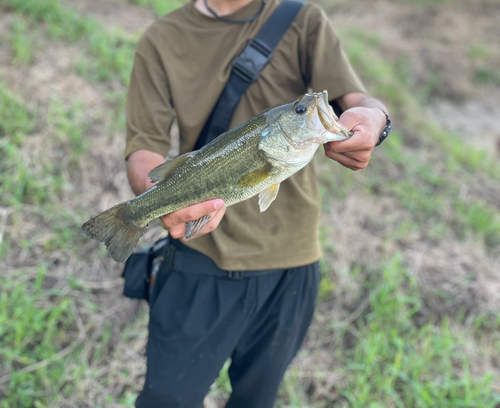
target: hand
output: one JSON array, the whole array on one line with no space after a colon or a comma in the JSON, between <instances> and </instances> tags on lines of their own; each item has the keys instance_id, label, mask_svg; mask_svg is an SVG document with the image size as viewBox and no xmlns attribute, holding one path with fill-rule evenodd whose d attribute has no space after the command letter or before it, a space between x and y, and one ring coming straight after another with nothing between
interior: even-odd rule
<instances>
[{"instance_id":1,"label":"hand","mask_svg":"<svg viewBox=\"0 0 500 408\"><path fill-rule=\"evenodd\" d=\"M353 130L353 134L348 140L330 142L324 145L325 152L326 156L338 162L348 168L355 171L363 169L367 166L374 148L378 140L380 134L385 127L386 119L384 114L380 109L360 107L355 107L345 111L339 118L339 122L345 126L348 130Z\"/></svg>"},{"instance_id":2,"label":"hand","mask_svg":"<svg viewBox=\"0 0 500 408\"><path fill-rule=\"evenodd\" d=\"M186 227L186 223L197 219L207 214L211 214L211 218L198 234L194 237L192 239L200 236L212 231L217 227L226 211L223 200L219 199L212 200L190 206L186 208L168 214L160 218L161 221L169 231L170 236L176 239L183 238L185 234Z\"/></svg>"}]
</instances>

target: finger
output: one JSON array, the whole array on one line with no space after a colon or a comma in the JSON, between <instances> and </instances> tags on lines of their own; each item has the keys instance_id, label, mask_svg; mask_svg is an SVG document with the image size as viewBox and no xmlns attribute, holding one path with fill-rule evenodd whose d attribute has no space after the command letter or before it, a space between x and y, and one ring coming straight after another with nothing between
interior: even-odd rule
<instances>
[{"instance_id":1,"label":"finger","mask_svg":"<svg viewBox=\"0 0 500 408\"><path fill-rule=\"evenodd\" d=\"M353 135L349 138L345 140L341 141L335 141L329 142L325 144L325 149L334 152L339 153L343 153L356 151L367 150L373 149L373 142L371 137L364 131L357 129L353 129L354 131Z\"/></svg>"},{"instance_id":2,"label":"finger","mask_svg":"<svg viewBox=\"0 0 500 408\"><path fill-rule=\"evenodd\" d=\"M348 157L356 161L358 161L364 163L368 163L370 159L372 152L372 151L363 150L363 151L339 153L338 154Z\"/></svg>"},{"instance_id":3,"label":"finger","mask_svg":"<svg viewBox=\"0 0 500 408\"><path fill-rule=\"evenodd\" d=\"M216 199L208 201L202 203L193 205L181 210L170 213L163 217L164 222L168 229L179 224L184 224L188 222L193 221L203 216L220 209L224 206L224 201L220 199Z\"/></svg>"},{"instance_id":4,"label":"finger","mask_svg":"<svg viewBox=\"0 0 500 408\"><path fill-rule=\"evenodd\" d=\"M212 231L216 229L220 222L226 211L226 207L224 207L211 215L211 218L203 228L203 229L194 237L190 239L194 239Z\"/></svg>"},{"instance_id":5,"label":"finger","mask_svg":"<svg viewBox=\"0 0 500 408\"><path fill-rule=\"evenodd\" d=\"M180 224L177 224L167 229L169 230L169 234L172 238L177 239L183 238L185 235L186 228L186 224L184 223Z\"/></svg>"},{"instance_id":6,"label":"finger","mask_svg":"<svg viewBox=\"0 0 500 408\"><path fill-rule=\"evenodd\" d=\"M182 224L177 224L173 226L169 229L169 232L172 237L176 239L184 239L186 232L186 223L180 223ZM210 217L208 222L207 223L213 218L216 213L217 212L213 212L207 215ZM205 224L204 229L206 226Z\"/></svg>"},{"instance_id":7,"label":"finger","mask_svg":"<svg viewBox=\"0 0 500 408\"><path fill-rule=\"evenodd\" d=\"M168 230L168 228L166 224L165 225L165 220L163 219L167 216L162 216L158 218L158 220L161 226L166 229Z\"/></svg>"},{"instance_id":8,"label":"finger","mask_svg":"<svg viewBox=\"0 0 500 408\"><path fill-rule=\"evenodd\" d=\"M346 156L343 154L336 153L329 151L325 151L326 156L336 161L342 165L350 169L355 171L366 168L367 164L368 166L368 161L362 161L356 160Z\"/></svg>"},{"instance_id":9,"label":"finger","mask_svg":"<svg viewBox=\"0 0 500 408\"><path fill-rule=\"evenodd\" d=\"M363 121L363 116L356 112L347 110L340 116L338 122L348 129L348 130L352 130Z\"/></svg>"}]
</instances>

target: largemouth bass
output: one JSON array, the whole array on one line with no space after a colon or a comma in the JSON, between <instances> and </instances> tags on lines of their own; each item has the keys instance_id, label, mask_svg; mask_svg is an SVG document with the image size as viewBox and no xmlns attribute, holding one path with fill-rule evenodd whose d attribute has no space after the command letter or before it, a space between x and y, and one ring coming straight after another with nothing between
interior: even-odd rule
<instances>
[{"instance_id":1,"label":"largemouth bass","mask_svg":"<svg viewBox=\"0 0 500 408\"><path fill-rule=\"evenodd\" d=\"M118 262L123 262L129 257L139 239L144 233L149 222L163 215L212 199L224 199L226 207L247 199L258 194L260 210L265 211L277 196L280 183L309 163L320 144L347 139L352 133L337 122L337 118L328 102L328 93L309 93L294 102L265 111L239 126L226 132L200 149L177 157L153 169L148 175L156 185L134 199L118 204L85 222L82 227L84 233L91 238L104 243L111 258ZM185 240L194 237L210 219L208 215L186 225Z\"/></svg>"}]
</instances>

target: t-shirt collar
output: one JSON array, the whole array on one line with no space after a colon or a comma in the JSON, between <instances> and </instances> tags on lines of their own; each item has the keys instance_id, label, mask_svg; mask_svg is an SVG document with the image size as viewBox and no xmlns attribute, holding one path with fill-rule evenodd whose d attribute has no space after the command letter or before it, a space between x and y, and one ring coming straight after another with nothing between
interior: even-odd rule
<instances>
[{"instance_id":1,"label":"t-shirt collar","mask_svg":"<svg viewBox=\"0 0 500 408\"><path fill-rule=\"evenodd\" d=\"M249 18L253 16L258 13L262 6L264 0L253 0L252 2L241 8L235 12L228 15L224 15L225 18L236 20L241 20ZM216 21L227 24L233 24L235 23L224 22L214 17L210 17L202 13L194 6L194 2L189 4L193 14L198 18L202 18L206 21L211 20Z\"/></svg>"}]
</instances>

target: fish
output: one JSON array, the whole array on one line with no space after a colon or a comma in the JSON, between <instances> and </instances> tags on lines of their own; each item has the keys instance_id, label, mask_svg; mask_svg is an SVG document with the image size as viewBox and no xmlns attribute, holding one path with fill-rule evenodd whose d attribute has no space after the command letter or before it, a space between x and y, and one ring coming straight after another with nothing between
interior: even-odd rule
<instances>
[{"instance_id":1,"label":"fish","mask_svg":"<svg viewBox=\"0 0 500 408\"><path fill-rule=\"evenodd\" d=\"M319 93L307 93L293 102L267 110L236 127L222 134L199 150L186 153L166 162L151 170L147 177L157 184L144 193L131 200L118 204L91 218L81 226L84 234L91 238L104 243L111 258L118 262L124 262L130 255L151 221L166 214L212 199L223 199L227 207L259 194L259 211L264 212L276 198L279 190L280 183L310 163L319 145L330 142L344 140L353 135L339 121L328 101L327 90ZM186 224L185 240L192 239L210 219L210 214Z\"/></svg>"}]
</instances>

